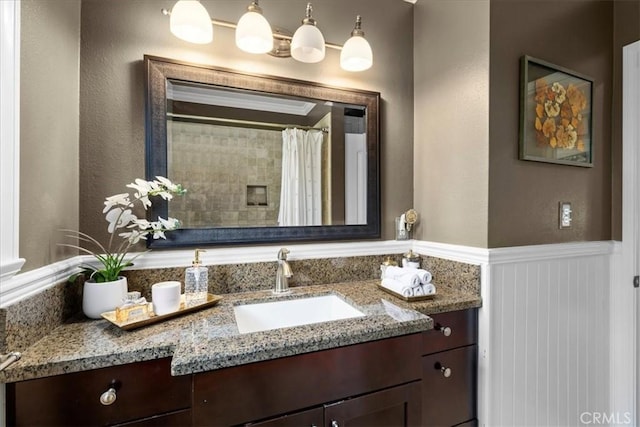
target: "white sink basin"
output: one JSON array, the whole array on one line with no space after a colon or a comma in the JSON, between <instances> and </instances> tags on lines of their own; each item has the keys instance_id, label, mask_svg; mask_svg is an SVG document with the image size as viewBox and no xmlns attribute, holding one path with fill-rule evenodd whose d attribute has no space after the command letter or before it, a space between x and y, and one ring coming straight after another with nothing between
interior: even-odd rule
<instances>
[{"instance_id":1,"label":"white sink basin","mask_svg":"<svg viewBox=\"0 0 640 427\"><path fill-rule=\"evenodd\" d=\"M319 296L270 302L240 305L234 306L234 312L238 328L240 333L247 333L331 321L364 316L363 313L335 295L325 295Z\"/></svg>"}]
</instances>

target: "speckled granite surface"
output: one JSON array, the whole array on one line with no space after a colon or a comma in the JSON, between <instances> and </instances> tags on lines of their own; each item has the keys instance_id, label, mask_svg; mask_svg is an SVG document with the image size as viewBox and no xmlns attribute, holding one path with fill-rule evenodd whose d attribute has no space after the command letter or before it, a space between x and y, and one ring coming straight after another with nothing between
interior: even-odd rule
<instances>
[{"instance_id":1,"label":"speckled granite surface","mask_svg":"<svg viewBox=\"0 0 640 427\"><path fill-rule=\"evenodd\" d=\"M388 254L390 255L296 260L289 261L294 274L289 281L291 287L378 279L380 274L380 264L389 256L401 266L402 254ZM208 266L209 274L209 292L215 294L232 293L271 289L274 284L277 266L276 262L255 263ZM421 267L430 271L439 287L445 287L479 293L480 285L480 266L467 264L429 256L421 256ZM139 291L148 299L151 295L151 286L155 283L167 280L176 280L184 283L184 268L169 268L164 269L124 271L124 275L128 277L129 289Z\"/></svg>"},{"instance_id":2,"label":"speckled granite surface","mask_svg":"<svg viewBox=\"0 0 640 427\"><path fill-rule=\"evenodd\" d=\"M22 359L0 374L0 382L10 382L172 356L172 374L180 375L336 347L417 332L432 328L432 320L426 314L457 310L481 306L479 294L443 286L438 288L438 293L434 299L418 302L406 302L377 289L378 279L356 282L298 287L287 298L334 293L351 303L365 313L365 317L245 334L238 333L233 314L233 305L248 301L252 302L277 298L268 291L256 291L223 295L223 301L214 307L132 331L124 331L104 320L78 320L61 325L24 351Z\"/></svg>"},{"instance_id":3,"label":"speckled granite surface","mask_svg":"<svg viewBox=\"0 0 640 427\"><path fill-rule=\"evenodd\" d=\"M16 304L0 309L0 352L17 351L22 351L33 343L45 336L72 316L81 310L82 289L79 283L71 284L65 282L59 283Z\"/></svg>"}]
</instances>

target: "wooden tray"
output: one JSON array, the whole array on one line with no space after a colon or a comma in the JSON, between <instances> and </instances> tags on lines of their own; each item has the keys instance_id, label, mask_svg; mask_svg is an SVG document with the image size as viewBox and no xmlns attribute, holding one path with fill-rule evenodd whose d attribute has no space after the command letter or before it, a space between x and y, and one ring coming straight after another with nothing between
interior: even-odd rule
<instances>
[{"instance_id":1,"label":"wooden tray","mask_svg":"<svg viewBox=\"0 0 640 427\"><path fill-rule=\"evenodd\" d=\"M427 295L408 297L407 297L396 292L383 286L379 283L377 285L379 289L392 295L403 300L410 302L421 301L425 300L432 299L436 296L437 292L433 294Z\"/></svg>"},{"instance_id":2,"label":"wooden tray","mask_svg":"<svg viewBox=\"0 0 640 427\"><path fill-rule=\"evenodd\" d=\"M181 296L181 300L180 307L177 311L163 315L158 316L151 312L151 315L145 318L139 319L141 318L125 322L118 322L116 319L116 311L111 311L100 314L102 317L124 330L130 330L156 323L172 318L197 311L209 307L216 305L223 297L208 293L206 301L200 304L188 307L185 307L185 297L183 293Z\"/></svg>"}]
</instances>

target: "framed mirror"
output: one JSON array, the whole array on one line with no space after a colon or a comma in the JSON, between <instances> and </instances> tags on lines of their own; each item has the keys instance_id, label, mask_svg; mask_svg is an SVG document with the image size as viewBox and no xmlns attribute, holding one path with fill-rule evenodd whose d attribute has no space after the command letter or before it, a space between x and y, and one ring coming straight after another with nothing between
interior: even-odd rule
<instances>
[{"instance_id":1,"label":"framed mirror","mask_svg":"<svg viewBox=\"0 0 640 427\"><path fill-rule=\"evenodd\" d=\"M146 98L146 175L149 180L160 174L187 188L187 194L171 202L159 201L152 205L149 215L153 218L171 216L182 222L180 229L167 234L167 238L147 241L150 248L301 241L377 239L381 234L379 172L379 93L332 87L311 82L244 73L145 55L144 59Z\"/></svg>"}]
</instances>

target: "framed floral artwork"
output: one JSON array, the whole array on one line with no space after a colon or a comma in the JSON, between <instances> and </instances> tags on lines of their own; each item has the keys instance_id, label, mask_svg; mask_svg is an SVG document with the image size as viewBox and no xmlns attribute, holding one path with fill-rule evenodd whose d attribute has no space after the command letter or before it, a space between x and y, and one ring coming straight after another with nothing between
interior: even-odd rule
<instances>
[{"instance_id":1,"label":"framed floral artwork","mask_svg":"<svg viewBox=\"0 0 640 427\"><path fill-rule=\"evenodd\" d=\"M592 100L593 80L586 76L529 56L523 56L521 62L521 90L519 159L587 167L593 166L592 116Z\"/></svg>"}]
</instances>

